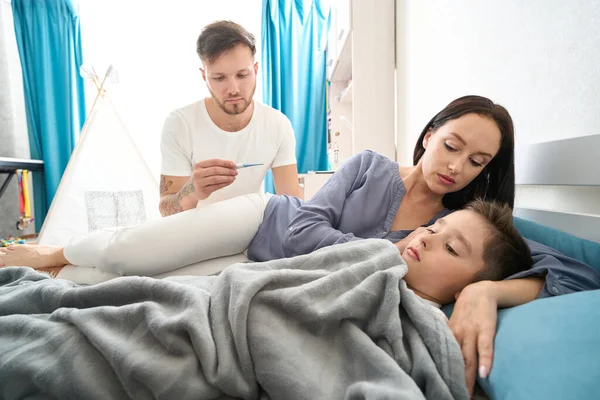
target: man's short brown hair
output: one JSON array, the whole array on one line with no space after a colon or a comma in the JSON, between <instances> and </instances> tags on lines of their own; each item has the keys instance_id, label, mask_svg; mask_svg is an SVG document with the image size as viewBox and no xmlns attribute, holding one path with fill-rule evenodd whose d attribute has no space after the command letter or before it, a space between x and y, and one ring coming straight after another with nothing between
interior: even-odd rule
<instances>
[{"instance_id":1,"label":"man's short brown hair","mask_svg":"<svg viewBox=\"0 0 600 400\"><path fill-rule=\"evenodd\" d=\"M255 37L240 25L231 21L216 21L204 27L197 40L196 46L198 55L203 63L211 63L224 53L239 45L243 45L249 48L253 57L256 52Z\"/></svg>"},{"instance_id":2,"label":"man's short brown hair","mask_svg":"<svg viewBox=\"0 0 600 400\"><path fill-rule=\"evenodd\" d=\"M479 200L474 200L466 205L465 210L471 211L483 217L488 223L490 233L485 242L483 259L485 264L484 269L477 274L475 281L488 280L498 281L517 273L531 268L533 263L529 247L516 228L513 223L512 209L507 205L503 203Z\"/></svg>"}]
</instances>

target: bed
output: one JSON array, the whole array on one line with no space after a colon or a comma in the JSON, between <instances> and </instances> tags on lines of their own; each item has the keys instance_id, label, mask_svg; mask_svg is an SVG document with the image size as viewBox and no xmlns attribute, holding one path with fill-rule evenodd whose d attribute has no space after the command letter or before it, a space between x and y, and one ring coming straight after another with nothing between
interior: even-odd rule
<instances>
[{"instance_id":1,"label":"bed","mask_svg":"<svg viewBox=\"0 0 600 400\"><path fill-rule=\"evenodd\" d=\"M595 397L600 391L597 373L600 369L600 337L596 334L600 328L600 292L595 290L536 300L528 304L499 312L494 363L490 378L478 381L484 398L501 399L582 399ZM600 175L594 167L595 152L600 148L600 134L584 137L530 145L516 150L517 197L515 211L515 223L525 237L555 248L568 257L579 260L600 271ZM191 265L158 277L185 275L215 275L232 263L248 260L242 253L232 256ZM107 280L113 277L94 268L64 268L59 277L90 284ZM451 313L451 306L444 311Z\"/></svg>"}]
</instances>

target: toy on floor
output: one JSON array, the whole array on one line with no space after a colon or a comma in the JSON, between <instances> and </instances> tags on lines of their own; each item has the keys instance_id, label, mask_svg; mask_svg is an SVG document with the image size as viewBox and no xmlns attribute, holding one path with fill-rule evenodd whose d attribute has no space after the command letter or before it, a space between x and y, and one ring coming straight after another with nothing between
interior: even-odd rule
<instances>
[{"instance_id":1,"label":"toy on floor","mask_svg":"<svg viewBox=\"0 0 600 400\"><path fill-rule=\"evenodd\" d=\"M29 191L29 186L31 178L31 172L27 170L17 170L17 175L20 195L19 198L20 213L20 217L16 224L17 230L25 230L34 219L31 212L31 205Z\"/></svg>"},{"instance_id":2,"label":"toy on floor","mask_svg":"<svg viewBox=\"0 0 600 400\"><path fill-rule=\"evenodd\" d=\"M0 247L7 247L11 245L18 244L25 244L26 242L24 239L20 238L12 238L10 235L8 238L4 239L0 239Z\"/></svg>"}]
</instances>

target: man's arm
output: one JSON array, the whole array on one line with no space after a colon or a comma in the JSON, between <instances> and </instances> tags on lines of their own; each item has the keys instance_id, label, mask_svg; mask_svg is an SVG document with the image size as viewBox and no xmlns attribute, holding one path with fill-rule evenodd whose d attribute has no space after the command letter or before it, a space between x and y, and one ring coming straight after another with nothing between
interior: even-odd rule
<instances>
[{"instance_id":1,"label":"man's arm","mask_svg":"<svg viewBox=\"0 0 600 400\"><path fill-rule=\"evenodd\" d=\"M280 195L283 194L303 198L303 193L299 183L297 168L297 164L292 164L283 166L272 168L273 177L276 194Z\"/></svg>"},{"instance_id":2,"label":"man's arm","mask_svg":"<svg viewBox=\"0 0 600 400\"><path fill-rule=\"evenodd\" d=\"M232 161L219 159L211 159L201 161L195 164L191 176L169 176L161 175L160 190L161 197L159 208L162 215L166 216L187 210L195 208L200 200L204 200L216 191L232 184L237 176L236 163Z\"/></svg>"},{"instance_id":3,"label":"man's arm","mask_svg":"<svg viewBox=\"0 0 600 400\"><path fill-rule=\"evenodd\" d=\"M194 192L194 187L190 177L170 176L161 175L160 184L160 199L159 208L160 212L163 217L181 212L185 210L194 208L197 203L190 195Z\"/></svg>"}]
</instances>

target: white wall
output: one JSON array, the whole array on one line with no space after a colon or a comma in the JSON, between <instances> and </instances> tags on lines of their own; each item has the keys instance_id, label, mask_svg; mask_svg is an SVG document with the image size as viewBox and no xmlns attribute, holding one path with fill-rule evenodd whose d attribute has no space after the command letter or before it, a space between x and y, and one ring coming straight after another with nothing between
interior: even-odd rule
<instances>
[{"instance_id":1,"label":"white wall","mask_svg":"<svg viewBox=\"0 0 600 400\"><path fill-rule=\"evenodd\" d=\"M600 133L600 2L592 0L452 0L396 0L397 70L398 109L397 118L398 161L402 164L409 164L414 143L427 121L450 101L464 94L478 94L486 96L506 107L514 118L517 145Z\"/></svg>"},{"instance_id":2,"label":"white wall","mask_svg":"<svg viewBox=\"0 0 600 400\"><path fill-rule=\"evenodd\" d=\"M338 144L341 164L351 156L367 149L375 151L393 159L395 155L395 106L394 102L395 90L394 80L395 74L395 18L394 14L395 0L377 0L377 8L371 2L364 0L338 0L333 3L331 23L328 41L327 58L332 62L328 70L328 78L331 82L330 95L332 141ZM340 102L342 91L344 95ZM342 122L341 117L347 118ZM352 85L348 86L351 79Z\"/></svg>"},{"instance_id":3,"label":"white wall","mask_svg":"<svg viewBox=\"0 0 600 400\"><path fill-rule=\"evenodd\" d=\"M195 50L196 40L203 26L218 19L229 19L241 24L256 37L257 51L260 47L262 0L221 0L217 1L177 0L158 2L139 0L79 0L81 20L83 49L85 61L104 71L107 65L113 63L119 74L119 83L111 88L116 106L154 174L158 177L160 165L159 139L163 122L168 113L174 109L198 100L209 94L199 72L200 63ZM262 92L259 79L255 98L261 100ZM90 84L88 92L92 99L96 92ZM260 62L260 52L256 59Z\"/></svg>"}]
</instances>

